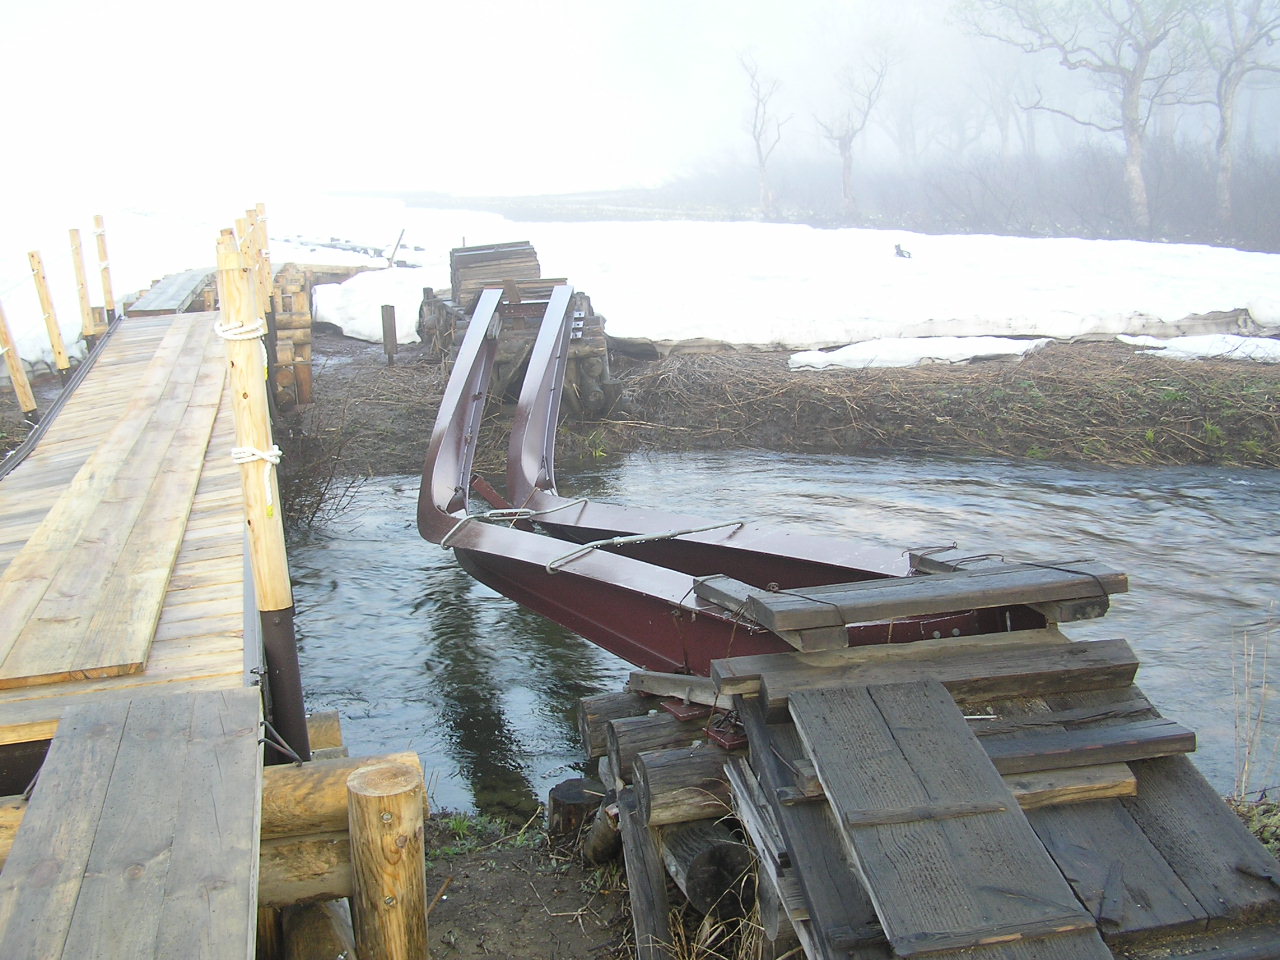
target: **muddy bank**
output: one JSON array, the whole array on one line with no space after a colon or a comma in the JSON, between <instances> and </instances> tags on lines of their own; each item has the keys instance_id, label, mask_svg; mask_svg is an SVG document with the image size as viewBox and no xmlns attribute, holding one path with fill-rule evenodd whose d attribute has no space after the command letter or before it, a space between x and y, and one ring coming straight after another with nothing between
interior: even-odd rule
<instances>
[{"instance_id":1,"label":"muddy bank","mask_svg":"<svg viewBox=\"0 0 1280 960\"><path fill-rule=\"evenodd\" d=\"M564 423L559 432L558 454L563 463L641 450L753 448L788 452L858 454L878 452L997 456L1111 464L1218 464L1280 467L1280 366L1243 361L1175 361L1144 354L1116 342L1055 344L1021 361L874 370L788 371L786 353L679 354L654 362L618 361L614 373L619 402L601 421ZM288 415L282 435L288 476L323 480L330 497L352 477L419 471L448 371L418 347L402 347L394 366L387 367L381 347L319 330L315 344L316 405ZM490 476L504 472L506 410L490 410L484 426L477 468ZM303 497L308 511L323 497L314 490Z\"/></svg>"}]
</instances>

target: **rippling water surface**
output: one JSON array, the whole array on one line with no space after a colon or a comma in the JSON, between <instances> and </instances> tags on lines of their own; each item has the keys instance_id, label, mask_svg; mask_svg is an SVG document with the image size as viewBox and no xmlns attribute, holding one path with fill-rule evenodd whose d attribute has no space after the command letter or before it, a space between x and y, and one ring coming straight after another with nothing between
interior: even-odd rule
<instances>
[{"instance_id":1,"label":"rippling water surface","mask_svg":"<svg viewBox=\"0 0 1280 960\"><path fill-rule=\"evenodd\" d=\"M1137 682L1165 714L1198 731L1197 763L1219 790L1231 788L1235 762L1233 671L1238 673L1244 641L1280 640L1280 472L1200 468L1103 469L1031 463L742 454L665 454L608 458L560 479L561 493L727 519L749 518L883 546L919 548L957 541L964 551L1043 561L1099 560L1130 574L1130 593L1114 598L1107 618L1065 628L1077 639L1125 636L1143 661ZM415 525L417 477L385 477L368 480L344 517L291 543L307 700L312 709L339 709L353 754L409 748L421 753L435 806L520 814L557 781L574 775L581 756L572 714L578 697L622 687L629 665L473 581L454 563L451 553L418 538Z\"/></svg>"}]
</instances>

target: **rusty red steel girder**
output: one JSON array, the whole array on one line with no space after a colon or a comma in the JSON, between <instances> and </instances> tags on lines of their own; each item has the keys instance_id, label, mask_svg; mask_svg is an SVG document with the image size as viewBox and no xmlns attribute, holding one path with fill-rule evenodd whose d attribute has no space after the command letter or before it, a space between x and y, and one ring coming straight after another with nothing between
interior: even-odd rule
<instances>
[{"instance_id":1,"label":"rusty red steel girder","mask_svg":"<svg viewBox=\"0 0 1280 960\"><path fill-rule=\"evenodd\" d=\"M561 497L556 490L554 470L555 434L571 335L570 286L553 288L529 361L512 428L508 453L507 504L489 488L486 496L495 509L471 514L469 502L475 447L501 331L500 290L484 290L471 319L440 406L424 466L417 516L420 535L453 551L462 566L479 581L642 668L707 675L712 659L793 650L784 639L694 594L698 578L720 573L760 588L784 589L911 575L907 553L855 546L846 539L807 536L748 521L716 522L707 518ZM982 633L1044 625L1043 617L1023 607L954 613L848 627L851 644L901 642L943 635Z\"/></svg>"}]
</instances>

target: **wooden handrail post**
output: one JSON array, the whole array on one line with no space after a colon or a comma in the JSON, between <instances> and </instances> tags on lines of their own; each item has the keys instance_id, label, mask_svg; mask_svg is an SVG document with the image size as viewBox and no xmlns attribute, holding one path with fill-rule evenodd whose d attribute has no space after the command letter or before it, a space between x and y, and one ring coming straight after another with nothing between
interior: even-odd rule
<instances>
[{"instance_id":1,"label":"wooden handrail post","mask_svg":"<svg viewBox=\"0 0 1280 960\"><path fill-rule=\"evenodd\" d=\"M354 892L351 898L357 955L389 960L424 960L428 957L424 837L424 788L421 771L403 763L383 763L356 770L347 778L349 831Z\"/></svg>"},{"instance_id":2,"label":"wooden handrail post","mask_svg":"<svg viewBox=\"0 0 1280 960\"><path fill-rule=\"evenodd\" d=\"M64 383L67 379L70 363L54 309L41 257L38 251L30 251L29 260L53 354L57 370Z\"/></svg>"},{"instance_id":3,"label":"wooden handrail post","mask_svg":"<svg viewBox=\"0 0 1280 960\"><path fill-rule=\"evenodd\" d=\"M94 219L95 231L107 323L113 323L116 318L116 304L113 296L105 233L104 220L101 215L95 215Z\"/></svg>"},{"instance_id":4,"label":"wooden handrail post","mask_svg":"<svg viewBox=\"0 0 1280 960\"><path fill-rule=\"evenodd\" d=\"M70 232L72 258L75 271L82 323L81 331L88 348L92 348L96 340L97 329L87 288L85 268L81 243L80 230L72 228Z\"/></svg>"},{"instance_id":5,"label":"wooden handrail post","mask_svg":"<svg viewBox=\"0 0 1280 960\"><path fill-rule=\"evenodd\" d=\"M261 623L271 705L271 721L280 735L303 760L311 758L294 629L294 613L276 469L280 451L273 442L268 405L262 337L266 325L255 310L252 272L255 265L245 260L231 230L223 230L217 245L218 286L221 311L219 330L226 344L236 430L236 458L240 465L255 588Z\"/></svg>"},{"instance_id":6,"label":"wooden handrail post","mask_svg":"<svg viewBox=\"0 0 1280 960\"><path fill-rule=\"evenodd\" d=\"M33 423L38 422L39 417L36 402L27 375L11 333L2 305L0 305L0 350L3 354L9 375L19 406L27 420Z\"/></svg>"}]
</instances>

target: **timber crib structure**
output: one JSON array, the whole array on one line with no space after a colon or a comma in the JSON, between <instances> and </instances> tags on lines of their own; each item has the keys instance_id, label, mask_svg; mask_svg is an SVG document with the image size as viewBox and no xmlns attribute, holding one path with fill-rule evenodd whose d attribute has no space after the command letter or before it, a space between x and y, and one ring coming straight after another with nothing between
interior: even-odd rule
<instances>
[{"instance_id":1,"label":"timber crib structure","mask_svg":"<svg viewBox=\"0 0 1280 960\"><path fill-rule=\"evenodd\" d=\"M478 428L500 354L502 288L479 289L429 446L417 510L420 534L449 549L473 577L638 665L625 691L581 700L578 720L587 757L599 760L595 819L583 830L582 853L596 863L623 853L640 960L674 958L668 876L697 913L733 916L755 906L774 956L851 960L927 957L939 960L1280 960L1280 865L1248 831L1189 761L1196 735L1158 712L1133 682L1140 664L1124 639L1072 642L1058 625L1103 616L1128 577L1087 559L1005 562L953 555L953 547L910 552L861 549L843 539L801 536L746 520L718 521L563 497L556 491L554 437L573 338L572 289L559 284L550 291L512 422L505 495L471 472ZM550 794L552 831L572 832L583 821L569 810L593 805L591 784L569 780ZM471 489L488 504L473 511Z\"/></svg>"},{"instance_id":2,"label":"timber crib structure","mask_svg":"<svg viewBox=\"0 0 1280 960\"><path fill-rule=\"evenodd\" d=\"M117 317L105 268L105 241L100 233L107 307L94 317L81 284L90 352L28 442L0 470L0 795L0 958L273 958L291 929L315 930L309 911L327 917L331 941L368 957L417 958L426 956L426 905L423 849L424 783L416 752L349 759L336 715L305 716L293 629L293 611L265 378L277 310L291 332L303 329L305 279L297 269L271 270L264 214L260 205L216 239L217 268L168 276ZM309 387L309 348L293 335L275 340L299 394Z\"/></svg>"}]
</instances>

